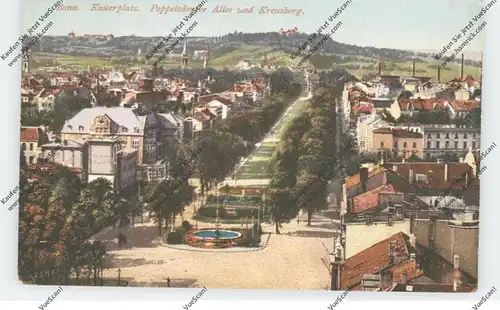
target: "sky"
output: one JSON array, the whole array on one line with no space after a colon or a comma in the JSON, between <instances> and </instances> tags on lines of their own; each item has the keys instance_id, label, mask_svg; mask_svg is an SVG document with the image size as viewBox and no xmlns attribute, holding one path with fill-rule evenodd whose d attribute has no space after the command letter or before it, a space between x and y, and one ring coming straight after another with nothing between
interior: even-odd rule
<instances>
[{"instance_id":1,"label":"sky","mask_svg":"<svg viewBox=\"0 0 500 310\"><path fill-rule=\"evenodd\" d=\"M354 45L417 50L440 50L478 14L483 5L482 0L350 0L350 3L336 20L343 23L332 37L336 41ZM212 0L205 0L204 12L200 12L184 25L187 29L195 20L198 24L188 36L209 36L220 35L236 31L241 32L265 32L297 27L299 32L311 33L323 25L328 19L347 0L234 0L230 1ZM72 30L76 35L91 34L112 34L116 36L130 35L143 36L162 36L170 33L189 12L171 12L160 14L162 7L180 5L196 6L203 0L108 0L101 2L90 0L65 0L62 6L77 6L78 10L60 10L53 13L41 24L42 28L47 22L54 22L45 35L66 35ZM56 0L24 0L23 5L23 29L28 29L54 4ZM264 14L260 13L263 6L279 9L302 9L301 14ZM137 11L97 11L99 5L134 5ZM465 51L482 51L483 32L465 47ZM223 5L234 10L230 13L213 13L215 8ZM253 13L237 13L237 9L253 7ZM474 23L474 28L481 23Z\"/></svg>"}]
</instances>

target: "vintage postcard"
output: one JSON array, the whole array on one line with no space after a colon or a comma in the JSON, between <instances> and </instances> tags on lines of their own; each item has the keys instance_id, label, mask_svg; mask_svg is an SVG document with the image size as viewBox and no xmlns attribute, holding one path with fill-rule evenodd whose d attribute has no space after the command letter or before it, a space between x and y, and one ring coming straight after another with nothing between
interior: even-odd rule
<instances>
[{"instance_id":1,"label":"vintage postcard","mask_svg":"<svg viewBox=\"0 0 500 310\"><path fill-rule=\"evenodd\" d=\"M21 67L20 182L0 199L10 212L19 212L19 277L23 283L60 286L46 306L68 286L198 287L202 290L185 308L191 307L209 288L324 290L344 291L331 307L337 306L350 291L427 292L472 292L477 289L480 175L490 171L479 163L497 148L496 141L481 141L482 38L487 16L497 0L420 0L416 5L404 0L277 1L249 0L223 2L219 0L109 0L102 2L66 0L25 0L23 14L23 32L1 56L9 65Z\"/></svg>"}]
</instances>

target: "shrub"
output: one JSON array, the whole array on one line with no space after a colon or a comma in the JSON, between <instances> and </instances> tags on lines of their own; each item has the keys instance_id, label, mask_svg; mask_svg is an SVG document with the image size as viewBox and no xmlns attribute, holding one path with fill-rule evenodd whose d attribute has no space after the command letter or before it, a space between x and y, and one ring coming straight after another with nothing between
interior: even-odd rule
<instances>
[{"instance_id":1,"label":"shrub","mask_svg":"<svg viewBox=\"0 0 500 310\"><path fill-rule=\"evenodd\" d=\"M191 225L189 221L186 221L182 222L182 227L184 231L184 232L188 232L192 230L193 228L192 223Z\"/></svg>"},{"instance_id":2,"label":"shrub","mask_svg":"<svg viewBox=\"0 0 500 310\"><path fill-rule=\"evenodd\" d=\"M198 209L198 215L203 216L201 217L215 218L217 215L217 207L205 207ZM222 207L220 208L219 209L219 217L221 218L225 218L227 217L227 213L225 209Z\"/></svg>"},{"instance_id":3,"label":"shrub","mask_svg":"<svg viewBox=\"0 0 500 310\"><path fill-rule=\"evenodd\" d=\"M168 233L167 238L167 243L170 244L182 244L183 242L183 238L184 234L180 231L176 231Z\"/></svg>"}]
</instances>

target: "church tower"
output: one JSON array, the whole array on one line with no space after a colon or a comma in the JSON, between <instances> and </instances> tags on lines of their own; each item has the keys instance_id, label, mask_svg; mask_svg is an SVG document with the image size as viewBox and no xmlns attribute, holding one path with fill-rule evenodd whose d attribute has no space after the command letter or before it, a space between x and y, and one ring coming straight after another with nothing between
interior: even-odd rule
<instances>
[{"instance_id":1,"label":"church tower","mask_svg":"<svg viewBox=\"0 0 500 310\"><path fill-rule=\"evenodd\" d=\"M31 70L31 54L29 48L23 56L22 63L22 72L25 73L29 73Z\"/></svg>"},{"instance_id":2,"label":"church tower","mask_svg":"<svg viewBox=\"0 0 500 310\"><path fill-rule=\"evenodd\" d=\"M188 63L187 45L187 37L184 42L184 44L181 59L181 65L182 69L185 69L187 67Z\"/></svg>"},{"instance_id":3,"label":"church tower","mask_svg":"<svg viewBox=\"0 0 500 310\"><path fill-rule=\"evenodd\" d=\"M207 44L205 52L205 54L203 62L203 68L205 68L205 70L208 66L209 59L210 55L210 41L208 41Z\"/></svg>"}]
</instances>

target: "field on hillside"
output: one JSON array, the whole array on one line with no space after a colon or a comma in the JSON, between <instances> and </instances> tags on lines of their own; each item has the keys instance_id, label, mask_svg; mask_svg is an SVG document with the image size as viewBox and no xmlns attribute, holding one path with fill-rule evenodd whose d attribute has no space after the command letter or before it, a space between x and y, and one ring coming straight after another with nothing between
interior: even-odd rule
<instances>
[{"instance_id":1,"label":"field on hillside","mask_svg":"<svg viewBox=\"0 0 500 310\"><path fill-rule=\"evenodd\" d=\"M281 67L292 66L300 61L300 56L294 60L290 59L289 54L276 46L232 44L224 47L214 49L209 62L209 66L218 69L235 69L240 61L247 60L254 64L260 64L266 56L270 63ZM147 68L152 66L153 59L148 61L142 56L112 57L71 56L57 54L34 53L35 67L44 68L57 67L75 69L85 69L90 66L94 68L110 67L127 68L136 67ZM367 57L332 54L321 54L317 53L312 55L308 61L304 63L302 67L313 67L323 70L338 68L343 68L356 77L360 78L364 75L378 74L378 59ZM407 76L411 75L412 67L412 61L393 61L382 61L382 73L386 75L394 75ZM433 60L416 61L416 76L422 76L437 77L437 68L443 63ZM460 64L451 62L447 67L441 69L441 81L448 81L460 75ZM180 55L174 54L162 60L161 65L168 68L179 67ZM480 77L480 68L468 65L464 65L464 75L471 75L476 78ZM190 59L189 67L198 68L202 67L202 61ZM155 58L162 54L158 53Z\"/></svg>"},{"instance_id":2,"label":"field on hillside","mask_svg":"<svg viewBox=\"0 0 500 310\"><path fill-rule=\"evenodd\" d=\"M367 57L351 56L332 54L323 54L319 55L314 55L310 58L309 63L317 68L326 70L335 67L343 68L356 77L361 78L363 75L378 74L378 59ZM382 74L387 75L412 76L412 61L393 61L382 61ZM437 78L438 66L442 66L442 61L428 60L418 60L415 65L415 76L427 76ZM449 63L446 67L442 67L440 72L442 81L447 81L460 76L460 65L457 63ZM464 76L470 75L479 78L481 74L480 68L468 65L464 65Z\"/></svg>"}]
</instances>

